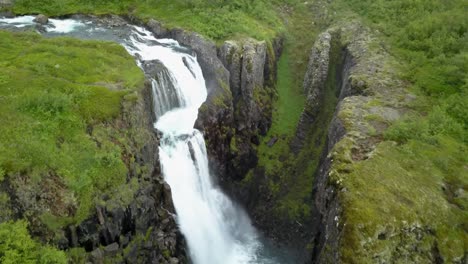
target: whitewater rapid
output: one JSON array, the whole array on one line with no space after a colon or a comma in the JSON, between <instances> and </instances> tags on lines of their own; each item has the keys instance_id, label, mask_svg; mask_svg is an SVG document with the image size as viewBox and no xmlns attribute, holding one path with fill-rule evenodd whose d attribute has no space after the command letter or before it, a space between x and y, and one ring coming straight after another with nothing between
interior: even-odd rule
<instances>
[{"instance_id":1,"label":"whitewater rapid","mask_svg":"<svg viewBox=\"0 0 468 264\"><path fill-rule=\"evenodd\" d=\"M152 88L156 120L154 127L162 133L159 149L159 155L163 176L172 189L172 195L177 215L177 222L187 242L191 260L196 264L236 264L259 263L285 263L272 256L278 254L274 249L267 249L261 242L246 213L234 203L215 185L209 170L207 152L202 133L193 128L198 116L198 109L207 99L207 91L202 71L195 55L190 49L180 46L177 41L169 39L156 39L146 28L130 25L115 27L94 24L94 21L82 19L50 19L48 24L42 27L42 34L52 37L65 35L85 39L111 40L119 43L136 58L137 65L144 71L148 71L145 65L150 63L162 65L156 75L151 77ZM36 28L33 15L13 18L0 18L0 28L13 29Z\"/></svg>"}]
</instances>

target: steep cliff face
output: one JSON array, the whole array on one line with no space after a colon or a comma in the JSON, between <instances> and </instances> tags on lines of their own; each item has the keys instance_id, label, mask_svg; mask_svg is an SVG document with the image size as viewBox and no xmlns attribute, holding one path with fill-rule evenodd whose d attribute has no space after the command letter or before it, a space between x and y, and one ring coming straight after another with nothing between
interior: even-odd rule
<instances>
[{"instance_id":1,"label":"steep cliff face","mask_svg":"<svg viewBox=\"0 0 468 264\"><path fill-rule=\"evenodd\" d=\"M203 132L206 139L211 168L226 189L230 189L236 177L243 177L248 169L256 165L254 144L258 142L258 132L265 133L268 129L271 113L270 105L273 89L265 86L266 82L272 85L276 70L275 59L279 54L279 48L274 52L268 52L266 43L247 39L236 52L238 65L231 65L221 47L219 51L214 43L195 33L177 29L166 29L158 21L150 20L145 26L159 38L171 38L188 47L196 54L204 75L209 96L199 111L199 117L195 126ZM161 177L157 153L158 139L153 129L152 98L150 83L146 83L146 87L138 97L137 103L125 105L122 120L118 122L122 126L136 128L137 132L133 136L142 147L131 151L134 160L147 168L143 174L135 168L129 178L138 178L138 188L130 204L125 207L97 207L95 215L76 226L70 226L67 230L63 248L83 247L89 253L89 260L96 264L107 260L122 260L130 262L145 263L155 260L159 263L186 263L186 255L184 241L175 224L175 210L172 203L170 188ZM158 62L149 62L142 66L151 70L146 70L156 76L159 69ZM101 18L101 23L126 23L121 18L117 17ZM236 146L236 137L240 138L240 146ZM238 76L238 82L229 76Z\"/></svg>"},{"instance_id":2,"label":"steep cliff face","mask_svg":"<svg viewBox=\"0 0 468 264\"><path fill-rule=\"evenodd\" d=\"M174 37L195 47L194 52L205 55L205 60L200 62L205 73L210 93L207 101L200 111L197 127L204 131L208 146L212 168L224 188L246 206L258 227L269 236L304 249L305 255L309 254L308 261L312 263L360 263L373 262L382 263L409 260L413 261L442 262L445 256L455 255L454 260L460 262L459 247L451 253L443 244L437 226L429 224L422 218L409 217L413 208L428 205L423 201L412 202L407 196L397 197L394 203L388 204L384 201L375 202L381 195L387 197L398 195L401 188L381 180L384 192L378 183L368 184L375 181L377 168L372 163L381 160L379 153L389 148L388 142L382 143L384 131L403 114L414 97L406 91L396 72L397 64L371 32L355 21L332 27L318 37L311 51L303 86L306 103L288 150L279 157L285 157L283 171L267 172L261 167L257 167L257 147L260 135L265 135L271 124L271 103L274 98L275 66L281 45L272 45L248 39L240 41L227 41L216 51L215 45L196 35L184 36L183 31L168 31L156 26L155 32ZM392 204L400 204L402 215L394 215L392 224L382 221L385 214L378 210L392 211ZM282 183L278 187L271 184L278 180ZM288 216L281 212L294 212Z\"/></svg>"},{"instance_id":3,"label":"steep cliff face","mask_svg":"<svg viewBox=\"0 0 468 264\"><path fill-rule=\"evenodd\" d=\"M135 263L148 263L156 260L160 263L186 263L185 242L177 227L175 220L175 211L169 186L161 177L157 150L159 142L153 127L154 118L153 114L151 85L148 81L144 88L138 93L136 102L124 102L122 118L116 121L120 129L132 129L132 149L129 150L128 159L134 160L143 170L129 162L130 170L128 177L130 181L135 180L136 190L130 204L122 207L118 201L108 200L105 206L97 206L95 212L92 217L75 226L69 226L65 233L66 240L62 243L62 248L84 248L88 253L88 260L94 263L102 263L106 261L123 261Z\"/></svg>"},{"instance_id":4,"label":"steep cliff face","mask_svg":"<svg viewBox=\"0 0 468 264\"><path fill-rule=\"evenodd\" d=\"M331 37L330 33L326 32L318 36L318 38L311 51L308 67L304 80L304 94L307 96L305 108L301 115L298 126L296 130L296 135L291 144L292 152L297 155L303 146L307 136L307 133L310 129L312 124L316 121L319 111L323 106L326 87L326 83L328 75L331 49Z\"/></svg>"},{"instance_id":5,"label":"steep cliff face","mask_svg":"<svg viewBox=\"0 0 468 264\"><path fill-rule=\"evenodd\" d=\"M247 208L253 216L262 213L251 205L259 203L253 201L260 194L254 191L265 187L265 183L241 187L241 183L251 169L257 167L257 147L260 142L260 137L266 134L271 125L272 107L276 91L277 60L282 52L282 38L277 38L270 43L248 39L226 41L216 50L215 44L196 34L186 32L177 29L173 30L164 29L162 25L155 21L150 21L148 27L156 34L162 37L171 37L188 46L196 53L204 74L207 83L208 93L207 101L200 109L196 127L204 132L212 172L223 188L227 192ZM263 222L254 220L261 230L268 231ZM269 214L264 214L267 219Z\"/></svg>"},{"instance_id":6,"label":"steep cliff face","mask_svg":"<svg viewBox=\"0 0 468 264\"><path fill-rule=\"evenodd\" d=\"M236 181L242 180L248 171L256 165L257 159L256 152L254 146L259 144L259 135L265 135L271 124L271 102L274 91L274 86L269 86L265 84L269 79L269 69L275 67L275 54L273 51L267 52L267 44L264 42L259 42L252 39L247 39L242 41L226 41L221 47L219 51L219 55L223 63L230 73L230 89L233 96L234 116L234 133L230 140L230 147L231 157L229 157L227 174L230 179Z\"/></svg>"},{"instance_id":7,"label":"steep cliff face","mask_svg":"<svg viewBox=\"0 0 468 264\"><path fill-rule=\"evenodd\" d=\"M321 219L314 227L314 251L311 259L311 263L390 263L397 262L432 263L463 263L464 259L463 247L455 241L449 249L444 246L457 231L455 226L453 234L447 233L442 220L437 216L429 216L430 212L420 209L435 206L441 214L456 218L458 208L449 206L449 200L444 200L443 191L430 187L440 180L432 179L425 182L412 167L407 167L398 160L399 155L395 143L384 141L384 131L408 110L408 106L414 98L405 88L404 83L399 80L397 73L397 63L377 41L369 30L354 22L328 29L333 39L340 36L343 49L342 83L340 87L339 102L328 130L327 144L323 151L322 159L314 181L314 209ZM434 174L433 170L425 173ZM431 198L423 197L428 194Z\"/></svg>"},{"instance_id":8,"label":"steep cliff face","mask_svg":"<svg viewBox=\"0 0 468 264\"><path fill-rule=\"evenodd\" d=\"M229 192L239 196L234 190L235 183L243 179L249 170L256 166L257 159L255 146L259 144L259 136L265 135L271 124L271 103L275 92L274 88L276 77L276 61L281 52L282 42L280 38L276 39L270 44L250 39L245 39L237 41L227 41L219 48L212 42L195 33L189 32L179 29L167 29L160 23L151 19L146 25L157 37L170 37L191 48L196 55L204 74L208 91L208 98L199 111L199 116L195 126L203 132L205 136L210 162L210 167L223 187Z\"/></svg>"},{"instance_id":9,"label":"steep cliff face","mask_svg":"<svg viewBox=\"0 0 468 264\"><path fill-rule=\"evenodd\" d=\"M169 187L161 178L158 157L158 139L153 127L153 115L151 87L131 57L120 44L88 41L56 38L44 38L37 34L11 33L2 31L3 46L13 44L14 48L2 49L3 62L18 63L15 69L1 69L2 76L15 76L19 71L24 78L11 77L1 83L2 96L12 87L29 97L27 101L32 107L10 107L6 109L19 111L10 115L16 119L2 119L2 130L14 125L15 137L2 138L2 144L8 144L9 159L17 161L27 158L32 162L16 167L2 156L1 167L0 201L2 226L7 226L14 222L28 223L29 232L35 240L63 249L62 256L67 255L72 263L130 262L143 263L154 261L161 263L185 262L184 241L179 233L174 217L175 212ZM46 70L42 71L27 70L28 65L37 65L38 59ZM21 50L24 61L16 62L13 56L5 56ZM35 120L45 128L52 128L41 131L30 126L30 120ZM10 105L19 105L23 103L17 96L11 96ZM19 262L22 253L7 260ZM31 43L40 48L26 51L23 47L31 47ZM25 151L21 144L33 146ZM41 98L47 98L47 103L41 105ZM25 134L38 136L24 139ZM102 63L96 66L95 61L102 59ZM23 150L23 156L13 154ZM26 78L38 82L25 82Z\"/></svg>"}]
</instances>

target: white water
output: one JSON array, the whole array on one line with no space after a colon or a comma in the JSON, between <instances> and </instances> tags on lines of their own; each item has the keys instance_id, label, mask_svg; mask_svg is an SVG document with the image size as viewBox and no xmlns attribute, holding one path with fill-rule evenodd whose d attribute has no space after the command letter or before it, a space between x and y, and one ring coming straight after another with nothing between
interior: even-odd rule
<instances>
[{"instance_id":1,"label":"white water","mask_svg":"<svg viewBox=\"0 0 468 264\"><path fill-rule=\"evenodd\" d=\"M168 102L166 97L159 97L155 93L156 105L168 107L165 109L156 109L157 119L155 127L164 134L159 147L161 167L164 177L171 187L180 227L186 238L193 262L201 264L218 263L234 264L254 262L259 243L257 241L255 231L252 227L246 214L235 206L213 183L208 167L208 162L204 139L201 133L193 128L198 114L198 109L206 99L207 95L205 83L201 69L195 57L160 46L151 46L137 38L132 38L133 44L129 51L134 54L138 53L143 60L158 60L162 62L169 72L168 78L172 83L169 88L174 89L179 101L173 107L174 102ZM147 31L141 28L136 29L145 36L140 38L156 41ZM153 81L154 91L167 90L168 87L156 87L165 83L160 81ZM165 41L165 43L177 46L178 42L170 41ZM162 117L157 115L163 113Z\"/></svg>"},{"instance_id":2,"label":"white water","mask_svg":"<svg viewBox=\"0 0 468 264\"><path fill-rule=\"evenodd\" d=\"M92 21L82 21L70 19L62 20L50 19L45 28L48 36L65 35L88 39L112 40L121 43L129 52L137 58L137 63L144 71L146 62L157 60L165 66L152 81L153 89L154 109L157 119L154 127L163 133L159 148L161 167L165 179L171 187L179 226L187 241L191 259L196 264L235 264L258 263L279 263L278 258L282 258L283 263L289 262L289 258L284 257L281 253L263 246L244 211L236 206L214 183L211 177L208 165L207 153L203 135L193 127L198 115L198 109L206 99L207 92L202 72L196 58L174 40L168 39L156 39L144 28L133 26L125 26L117 29L94 25ZM9 29L28 27L35 28L32 15L12 19L0 18L0 26Z\"/></svg>"},{"instance_id":3,"label":"white water","mask_svg":"<svg viewBox=\"0 0 468 264\"><path fill-rule=\"evenodd\" d=\"M45 26L46 32L65 33L69 33L75 30L80 27L84 27L86 25L79 21L71 19L61 19L63 20L55 19L49 19L49 23ZM8 18L4 18L0 19L0 22L11 25L18 28L22 28L28 26L32 26L36 24L33 20L34 20L35 16L20 16L22 17Z\"/></svg>"}]
</instances>

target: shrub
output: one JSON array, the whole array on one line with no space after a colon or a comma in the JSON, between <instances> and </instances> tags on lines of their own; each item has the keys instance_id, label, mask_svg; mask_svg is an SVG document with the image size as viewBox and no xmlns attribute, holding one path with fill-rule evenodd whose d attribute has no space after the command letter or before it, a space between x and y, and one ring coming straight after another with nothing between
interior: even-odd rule
<instances>
[{"instance_id":1,"label":"shrub","mask_svg":"<svg viewBox=\"0 0 468 264\"><path fill-rule=\"evenodd\" d=\"M15 264L19 263L28 264L38 263L43 264L67 264L67 258L64 252L49 246L44 246L30 237L27 228L27 223L24 221L18 221L16 222L5 222L0 224L0 262L6 264Z\"/></svg>"}]
</instances>

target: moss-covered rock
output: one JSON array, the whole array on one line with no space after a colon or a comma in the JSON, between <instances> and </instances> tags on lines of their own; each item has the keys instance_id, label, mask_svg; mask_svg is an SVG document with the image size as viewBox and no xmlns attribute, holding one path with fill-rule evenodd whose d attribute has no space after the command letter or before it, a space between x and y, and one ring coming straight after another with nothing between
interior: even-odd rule
<instances>
[{"instance_id":1,"label":"moss-covered rock","mask_svg":"<svg viewBox=\"0 0 468 264\"><path fill-rule=\"evenodd\" d=\"M456 158L461 146L455 147L456 143L447 138L439 138L438 147L416 141L400 147L394 142L384 141L384 131L407 111L410 103L414 98L399 79L397 63L380 45L376 44L377 39L358 23L347 23L334 28L341 34L350 63L345 63L344 83L340 95L341 100L329 131L327 157L320 168L315 185L318 189L314 202L322 216L322 224L317 226L318 253L313 260L325 263L404 263L408 262L421 263L462 263L466 253L466 236L463 217L467 215L462 208L452 205L444 193L445 184L448 180L446 171L437 167L440 156L453 157L450 161L451 167L459 169L459 180L465 178L461 163L465 162Z\"/></svg>"},{"instance_id":2,"label":"moss-covered rock","mask_svg":"<svg viewBox=\"0 0 468 264\"><path fill-rule=\"evenodd\" d=\"M0 89L2 131L0 156L2 221L26 219L32 236L71 253L69 258L85 260L94 256L86 253L104 246L104 258L121 256L124 248L140 234L149 232L150 242L162 244L145 250L138 249L146 260L162 254L163 250L171 252L169 257L162 257L168 261L174 256L184 262L183 240L178 233L173 215L174 211L169 187L160 179L157 152L158 139L153 129L151 89L145 81L143 73L136 65L133 58L118 44L94 41L82 41L66 38L45 39L36 34L0 32L2 40L0 47L1 58Z\"/></svg>"}]
</instances>

